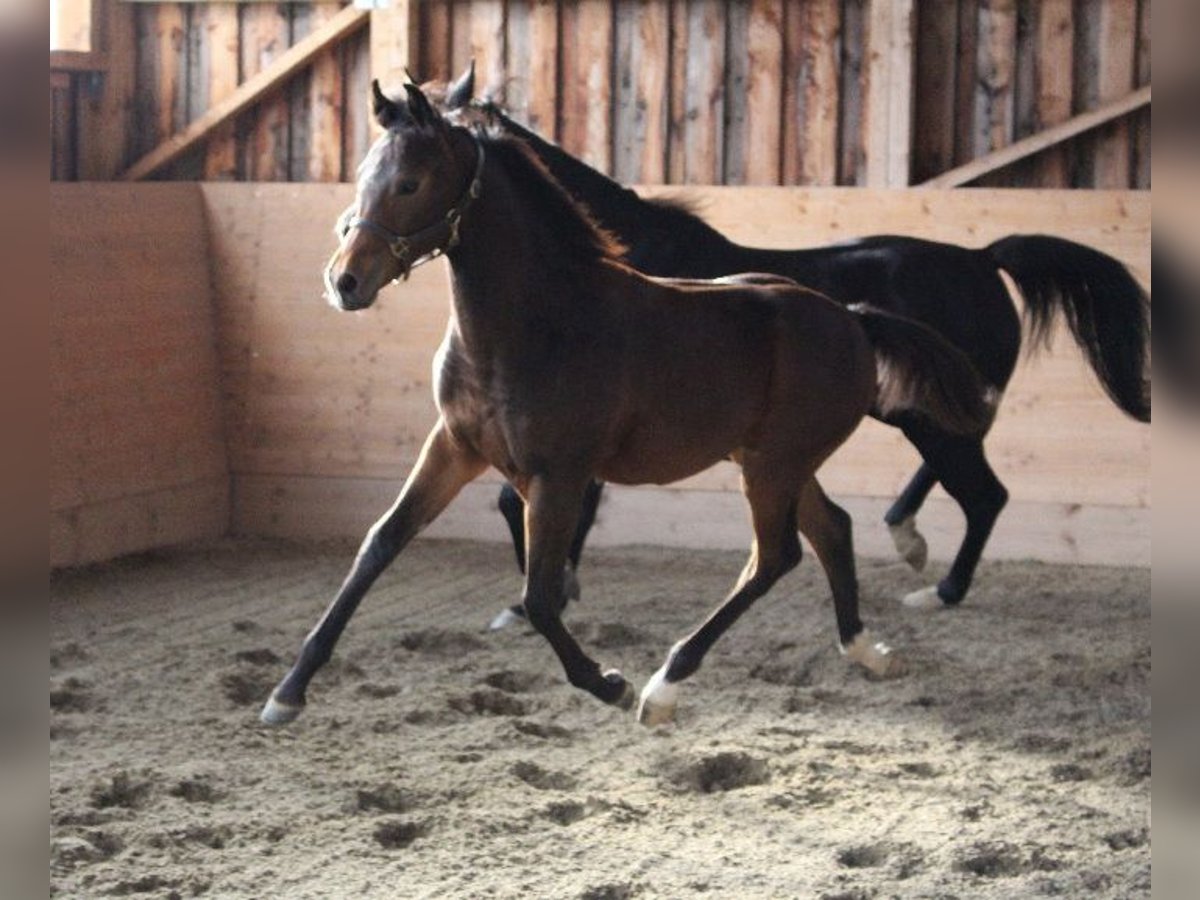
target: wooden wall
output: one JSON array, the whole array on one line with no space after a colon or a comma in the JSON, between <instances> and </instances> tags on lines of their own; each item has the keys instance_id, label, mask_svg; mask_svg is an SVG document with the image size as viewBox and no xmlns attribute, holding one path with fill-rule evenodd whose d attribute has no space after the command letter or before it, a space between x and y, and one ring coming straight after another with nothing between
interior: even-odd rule
<instances>
[{"instance_id":1,"label":"wooden wall","mask_svg":"<svg viewBox=\"0 0 1200 900\"><path fill-rule=\"evenodd\" d=\"M839 185L866 184L875 5L888 0L411 0L417 35L414 71L422 78L444 78L476 59L481 81L532 126L627 183ZM915 4L911 102L912 181L918 182L1150 83L1150 0L922 0ZM55 178L111 178L145 152L194 119L341 7L337 0L310 3L109 3L109 70L100 86L76 75L53 96L78 125L55 127ZM362 32L318 59L312 68L158 177L213 180L335 181L348 179L367 145L368 38ZM990 186L1150 188L1150 118L1147 110L986 178Z\"/></svg>"},{"instance_id":2,"label":"wooden wall","mask_svg":"<svg viewBox=\"0 0 1200 900\"><path fill-rule=\"evenodd\" d=\"M228 530L228 472L218 382L213 299L209 275L207 228L201 195L195 184L131 186L116 185L51 185L50 190L50 516L50 560L52 566L86 563L168 544L221 535Z\"/></svg>"},{"instance_id":3,"label":"wooden wall","mask_svg":"<svg viewBox=\"0 0 1200 900\"><path fill-rule=\"evenodd\" d=\"M408 283L388 288L373 309L353 315L334 311L320 297L319 271L335 244L329 225L353 196L349 185L202 185L210 217L235 528L240 532L298 537L359 535L389 505L436 415L430 396L431 360L447 319L447 283L443 262L420 268ZM988 451L1013 497L988 553L992 556L1150 565L1150 428L1125 419L1102 394L1073 346L1060 341L1052 353L1022 365L1005 399ZM1150 279L1150 196L1146 192L914 191L708 187L669 189L699 200L711 222L738 240L765 246L797 247L883 231L903 232L974 245L1035 227L1089 243L1128 262L1147 285ZM614 489L602 512L595 540L744 547L750 535L733 467L722 465L671 489ZM889 500L916 468L916 455L897 432L869 421L822 471L823 484L855 514L858 549L866 555L891 554L880 519ZM470 487L440 519L434 533L504 540L493 479ZM939 492L922 515L935 560L951 554L961 536L961 516Z\"/></svg>"}]
</instances>

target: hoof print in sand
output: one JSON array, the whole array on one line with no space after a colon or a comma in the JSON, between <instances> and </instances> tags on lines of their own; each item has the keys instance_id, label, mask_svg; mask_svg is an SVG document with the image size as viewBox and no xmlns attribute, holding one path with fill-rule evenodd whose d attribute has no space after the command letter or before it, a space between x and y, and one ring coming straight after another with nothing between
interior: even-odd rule
<instances>
[{"instance_id":1,"label":"hoof print in sand","mask_svg":"<svg viewBox=\"0 0 1200 900\"><path fill-rule=\"evenodd\" d=\"M268 648L255 648L248 650L240 651L235 654L235 658L239 661L258 666L275 665L281 664L282 660L275 652Z\"/></svg>"},{"instance_id":2,"label":"hoof print in sand","mask_svg":"<svg viewBox=\"0 0 1200 900\"><path fill-rule=\"evenodd\" d=\"M701 793L713 793L729 791L767 783L771 779L767 761L742 752L726 751L701 758L685 764L671 774L670 780L676 787Z\"/></svg>"},{"instance_id":3,"label":"hoof print in sand","mask_svg":"<svg viewBox=\"0 0 1200 900\"><path fill-rule=\"evenodd\" d=\"M153 788L151 781L136 779L125 772L119 772L105 782L95 786L91 792L91 802L93 807L100 809L116 807L127 809L136 809L142 806L149 797Z\"/></svg>"},{"instance_id":4,"label":"hoof print in sand","mask_svg":"<svg viewBox=\"0 0 1200 900\"><path fill-rule=\"evenodd\" d=\"M493 672L484 678L484 683L490 687L509 694L519 694L530 693L543 687L545 683L544 676L534 673L510 670Z\"/></svg>"},{"instance_id":5,"label":"hoof print in sand","mask_svg":"<svg viewBox=\"0 0 1200 900\"><path fill-rule=\"evenodd\" d=\"M239 668L220 675L220 685L223 693L228 700L237 707L248 706L258 706L265 702L275 685L277 674L252 668Z\"/></svg>"},{"instance_id":6,"label":"hoof print in sand","mask_svg":"<svg viewBox=\"0 0 1200 900\"><path fill-rule=\"evenodd\" d=\"M1104 840L1109 849L1115 852L1138 848L1146 845L1148 841L1148 833L1146 828L1135 828L1114 832L1105 836Z\"/></svg>"},{"instance_id":7,"label":"hoof print in sand","mask_svg":"<svg viewBox=\"0 0 1200 900\"><path fill-rule=\"evenodd\" d=\"M62 713L87 712L95 706L89 683L71 676L56 688L51 688L49 699L51 711Z\"/></svg>"},{"instance_id":8,"label":"hoof print in sand","mask_svg":"<svg viewBox=\"0 0 1200 900\"><path fill-rule=\"evenodd\" d=\"M521 734L549 740L568 741L572 740L573 734L569 729L550 723L542 723L534 721L518 720L513 723L514 728Z\"/></svg>"},{"instance_id":9,"label":"hoof print in sand","mask_svg":"<svg viewBox=\"0 0 1200 900\"><path fill-rule=\"evenodd\" d=\"M586 888L579 896L579 900L628 900L635 895L634 889L630 884L616 883L610 883Z\"/></svg>"},{"instance_id":10,"label":"hoof print in sand","mask_svg":"<svg viewBox=\"0 0 1200 900\"><path fill-rule=\"evenodd\" d=\"M1017 849L1007 844L995 844L991 845L977 845L969 855L963 857L954 863L955 870L982 878L1008 878L1024 874L1032 868L1031 864L1025 860Z\"/></svg>"},{"instance_id":11,"label":"hoof print in sand","mask_svg":"<svg viewBox=\"0 0 1200 900\"><path fill-rule=\"evenodd\" d=\"M492 689L474 691L467 695L450 698L447 702L451 708L459 712L470 715L503 716L523 716L529 712L529 706L526 701L502 691Z\"/></svg>"},{"instance_id":12,"label":"hoof print in sand","mask_svg":"<svg viewBox=\"0 0 1200 900\"><path fill-rule=\"evenodd\" d=\"M66 836L52 840L50 847L50 861L53 869L70 870L80 865L103 861L114 856L124 848L124 843L117 835L101 831L93 831L80 835Z\"/></svg>"},{"instance_id":13,"label":"hoof print in sand","mask_svg":"<svg viewBox=\"0 0 1200 900\"><path fill-rule=\"evenodd\" d=\"M393 850L406 848L428 833L428 826L421 822L398 820L394 820L379 823L374 830L374 839L383 848Z\"/></svg>"},{"instance_id":14,"label":"hoof print in sand","mask_svg":"<svg viewBox=\"0 0 1200 900\"><path fill-rule=\"evenodd\" d=\"M181 780L169 789L168 793L173 796L178 797L189 803L216 803L223 795L206 776L194 776Z\"/></svg>"},{"instance_id":15,"label":"hoof print in sand","mask_svg":"<svg viewBox=\"0 0 1200 900\"><path fill-rule=\"evenodd\" d=\"M872 868L880 866L887 862L891 851L886 844L880 843L873 844L859 845L845 848L837 853L837 862L843 867L856 869L863 868Z\"/></svg>"},{"instance_id":16,"label":"hoof print in sand","mask_svg":"<svg viewBox=\"0 0 1200 900\"><path fill-rule=\"evenodd\" d=\"M374 788L356 790L356 808L361 811L369 811L395 814L409 812L418 805L410 793L391 783L387 783Z\"/></svg>"},{"instance_id":17,"label":"hoof print in sand","mask_svg":"<svg viewBox=\"0 0 1200 900\"><path fill-rule=\"evenodd\" d=\"M550 771L543 768L534 762L526 761L519 761L512 766L512 773L523 782L539 790L569 790L575 787L577 782L575 778L566 773Z\"/></svg>"},{"instance_id":18,"label":"hoof print in sand","mask_svg":"<svg viewBox=\"0 0 1200 900\"><path fill-rule=\"evenodd\" d=\"M409 651L439 656L456 657L466 655L486 648L487 644L475 635L465 631L436 629L425 629L407 633L398 639L398 645Z\"/></svg>"}]
</instances>

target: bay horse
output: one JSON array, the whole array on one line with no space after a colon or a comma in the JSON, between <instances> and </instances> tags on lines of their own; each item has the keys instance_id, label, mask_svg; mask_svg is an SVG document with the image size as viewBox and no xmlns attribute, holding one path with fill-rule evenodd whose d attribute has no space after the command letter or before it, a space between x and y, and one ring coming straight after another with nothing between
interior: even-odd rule
<instances>
[{"instance_id":1,"label":"bay horse","mask_svg":"<svg viewBox=\"0 0 1200 900\"><path fill-rule=\"evenodd\" d=\"M721 283L653 279L622 262L621 249L555 181L521 140L451 123L433 108L418 85L405 84L406 98L392 100L372 84L373 113L385 132L371 147L359 171L354 209L324 276L327 297L338 310L369 308L380 289L432 255L446 254L452 278L451 316L435 360L434 393L439 415L396 502L369 530L345 580L260 715L267 724L283 724L301 713L311 677L327 660L352 614L375 579L467 483L494 466L524 498L527 545L524 606L529 620L556 652L569 682L609 704L631 708L635 690L617 670L604 671L579 645L561 621L566 557L588 484L595 479L627 484L673 482L728 458L739 464L755 537L750 558L733 591L703 623L674 647L641 694L638 718L649 725L672 718L679 683L695 671L716 639L802 557L797 529L807 535L831 583L840 646L846 658L884 677L897 672L896 655L866 632L859 616L850 519L824 495L814 473L871 410L917 409L955 432L979 431L991 415L982 383L965 357L926 327L867 307L848 309L777 276L744 276Z\"/></svg>"},{"instance_id":2,"label":"bay horse","mask_svg":"<svg viewBox=\"0 0 1200 900\"><path fill-rule=\"evenodd\" d=\"M657 276L710 278L746 271L780 274L843 303L862 302L924 323L962 351L999 397L1013 375L1022 345L1022 322L999 272L1009 274L1024 300L1024 337L1031 350L1046 344L1060 314L1109 397L1124 412L1141 422L1151 421L1148 373L1149 297L1121 262L1085 245L1046 235L1012 235L979 249L902 236L880 235L812 249L770 250L737 245L707 224L686 204L667 199L644 199L511 119L497 103L476 100L473 63L453 84L436 86L444 112L493 126L526 142L560 184L627 248L623 259L643 273ZM992 529L1009 496L986 458L982 433L956 434L910 409L871 415L900 429L920 453L923 462L883 518L900 556L918 572L925 567L928 546L916 526L916 514L938 481L966 515L966 532L947 574L935 585L910 593L902 602L913 607L955 606L964 600ZM519 564L523 556L522 503L515 491L505 485L498 504L510 527ZM600 495L599 486L591 491L570 561L574 571ZM512 620L512 613L492 620L496 628Z\"/></svg>"}]
</instances>

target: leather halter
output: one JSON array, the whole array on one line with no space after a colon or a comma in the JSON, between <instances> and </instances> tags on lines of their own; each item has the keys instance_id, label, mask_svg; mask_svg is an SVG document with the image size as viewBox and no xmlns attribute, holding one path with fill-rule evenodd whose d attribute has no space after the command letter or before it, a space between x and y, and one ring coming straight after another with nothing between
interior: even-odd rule
<instances>
[{"instance_id":1,"label":"leather halter","mask_svg":"<svg viewBox=\"0 0 1200 900\"><path fill-rule=\"evenodd\" d=\"M442 255L459 244L459 228L462 215L475 199L480 197L485 156L483 145L476 136L472 135L477 151L477 160L472 179L464 192L441 219L429 226L406 235L399 235L384 226L363 217L355 216L346 224L343 234L355 228L361 228L371 232L384 241L392 254L399 262L403 270L402 278L406 279L413 269ZM416 247L432 239L435 247L418 257L414 257Z\"/></svg>"}]
</instances>

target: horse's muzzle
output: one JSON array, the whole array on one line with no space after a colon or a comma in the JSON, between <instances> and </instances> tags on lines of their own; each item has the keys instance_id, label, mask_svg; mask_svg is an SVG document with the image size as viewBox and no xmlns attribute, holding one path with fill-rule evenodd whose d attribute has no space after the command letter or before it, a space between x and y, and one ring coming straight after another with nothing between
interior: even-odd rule
<instances>
[{"instance_id":1,"label":"horse's muzzle","mask_svg":"<svg viewBox=\"0 0 1200 900\"><path fill-rule=\"evenodd\" d=\"M333 260L324 271L325 294L328 301L334 308L346 311L354 311L368 308L374 302L375 292L366 292L360 279L347 269L337 273Z\"/></svg>"}]
</instances>

